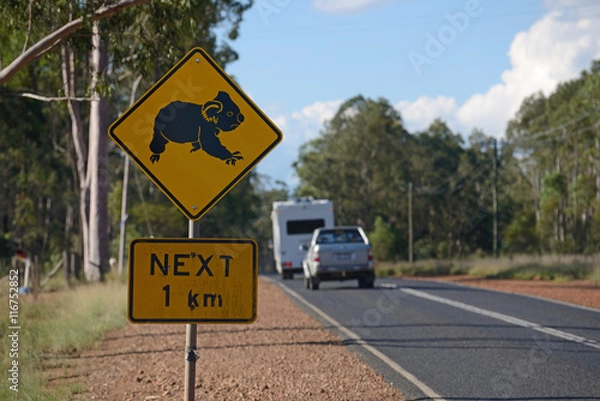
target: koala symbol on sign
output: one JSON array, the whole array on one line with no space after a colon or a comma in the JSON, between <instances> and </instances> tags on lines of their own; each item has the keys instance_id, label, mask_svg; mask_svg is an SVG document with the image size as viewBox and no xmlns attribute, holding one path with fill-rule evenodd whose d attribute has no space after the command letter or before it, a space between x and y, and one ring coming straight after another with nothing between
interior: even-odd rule
<instances>
[{"instance_id":1,"label":"koala symbol on sign","mask_svg":"<svg viewBox=\"0 0 600 401\"><path fill-rule=\"evenodd\" d=\"M203 104L199 104L177 101L172 102L160 110L155 119L153 137L149 147L152 153L150 159L152 163L158 162L168 143L172 142L181 144L192 143L191 153L201 149L209 155L222 160L227 164L235 165L238 160L244 160L239 151L231 152L220 143L219 133L233 131L243 123L244 117L237 106L226 92L220 91L214 99Z\"/></svg>"}]
</instances>

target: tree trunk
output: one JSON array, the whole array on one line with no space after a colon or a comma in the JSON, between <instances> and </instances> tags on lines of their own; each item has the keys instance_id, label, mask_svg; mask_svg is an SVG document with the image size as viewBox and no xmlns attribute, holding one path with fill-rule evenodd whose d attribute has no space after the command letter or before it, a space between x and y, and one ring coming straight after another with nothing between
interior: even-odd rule
<instances>
[{"instance_id":1,"label":"tree trunk","mask_svg":"<svg viewBox=\"0 0 600 401\"><path fill-rule=\"evenodd\" d=\"M84 268L85 276L88 281L99 281L108 266L108 193L109 189L108 178L108 169L107 100L98 92L101 75L105 73L108 62L108 53L100 33L99 22L94 22L92 32L92 42L93 46L91 60L92 78L91 87L93 92L90 108L89 143L88 172L90 179L89 241L89 258Z\"/></svg>"},{"instance_id":2,"label":"tree trunk","mask_svg":"<svg viewBox=\"0 0 600 401\"><path fill-rule=\"evenodd\" d=\"M68 108L71 121L71 131L73 144L75 152L75 169L77 173L77 185L79 189L79 210L80 222L79 226L81 239L79 252L83 259L83 266L87 265L89 250L89 232L88 228L90 188L89 187L89 178L86 173L87 153L87 149L84 137L84 131L79 103L72 99L76 97L75 62L73 54L65 44L62 49L62 73L65 95L71 98L67 103Z\"/></svg>"},{"instance_id":3,"label":"tree trunk","mask_svg":"<svg viewBox=\"0 0 600 401\"><path fill-rule=\"evenodd\" d=\"M71 263L71 238L73 226L73 215L74 213L72 205L68 205L65 220L65 248L63 252L64 269L65 269L64 273L65 281L67 286L70 287L71 283L72 274Z\"/></svg>"}]
</instances>

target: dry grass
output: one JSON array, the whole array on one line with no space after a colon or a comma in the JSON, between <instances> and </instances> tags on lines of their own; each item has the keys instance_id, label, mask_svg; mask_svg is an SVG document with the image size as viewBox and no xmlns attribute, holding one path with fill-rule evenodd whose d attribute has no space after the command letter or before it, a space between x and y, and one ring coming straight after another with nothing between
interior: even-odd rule
<instances>
[{"instance_id":1,"label":"dry grass","mask_svg":"<svg viewBox=\"0 0 600 401\"><path fill-rule=\"evenodd\" d=\"M18 358L10 359L7 351L0 356L0 365L5 373L13 360L18 360L19 372L19 400L57 400L70 399L69 395L73 393L72 389L61 388L50 391L45 388L45 381L42 374L43 361L49 356L58 357L92 346L102 339L107 330L123 325L126 321L126 285L117 281L91 285L80 285L73 289L66 289L56 292L19 296L19 325ZM10 325L7 304L3 302L0 308L3 323L0 327L0 347L4 350L10 349L8 333ZM0 399L15 399L15 393L6 386L0 387Z\"/></svg>"},{"instance_id":2,"label":"dry grass","mask_svg":"<svg viewBox=\"0 0 600 401\"><path fill-rule=\"evenodd\" d=\"M419 261L412 264L405 262L380 262L377 267L377 275L382 276L398 275L405 276L469 275L493 279L551 280L560 281L579 280L600 281L600 255L521 255L508 257L492 258L483 258L440 260L435 259Z\"/></svg>"}]
</instances>

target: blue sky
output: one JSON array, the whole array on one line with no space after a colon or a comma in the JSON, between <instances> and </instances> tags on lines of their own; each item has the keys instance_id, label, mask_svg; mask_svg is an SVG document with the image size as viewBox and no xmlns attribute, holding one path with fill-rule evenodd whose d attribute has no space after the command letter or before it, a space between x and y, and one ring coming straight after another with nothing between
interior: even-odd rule
<instances>
[{"instance_id":1,"label":"blue sky","mask_svg":"<svg viewBox=\"0 0 600 401\"><path fill-rule=\"evenodd\" d=\"M372 99L385 98L399 111L408 130L414 132L425 128L437 117L441 118L455 131L467 137L474 128L482 129L489 135L501 138L508 120L514 116L524 97L538 91L550 94L558 83L577 77L583 69L588 69L593 58L600 58L600 0L256 0L253 8L248 11L242 24L239 38L232 43L241 58L226 68L243 89L283 132L284 141L258 165L257 172L285 182L293 189L298 182L290 165L297 159L299 146L320 134L324 122L332 117L341 103L359 94Z\"/></svg>"}]
</instances>

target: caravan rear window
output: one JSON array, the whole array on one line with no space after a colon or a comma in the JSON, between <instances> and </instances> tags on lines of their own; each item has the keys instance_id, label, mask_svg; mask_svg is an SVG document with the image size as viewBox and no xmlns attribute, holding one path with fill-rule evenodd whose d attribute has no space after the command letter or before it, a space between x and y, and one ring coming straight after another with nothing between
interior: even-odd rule
<instances>
[{"instance_id":1,"label":"caravan rear window","mask_svg":"<svg viewBox=\"0 0 600 401\"><path fill-rule=\"evenodd\" d=\"M287 221L287 235L302 234L308 234L312 233L316 229L325 226L325 219L313 219L309 220L297 220Z\"/></svg>"}]
</instances>

